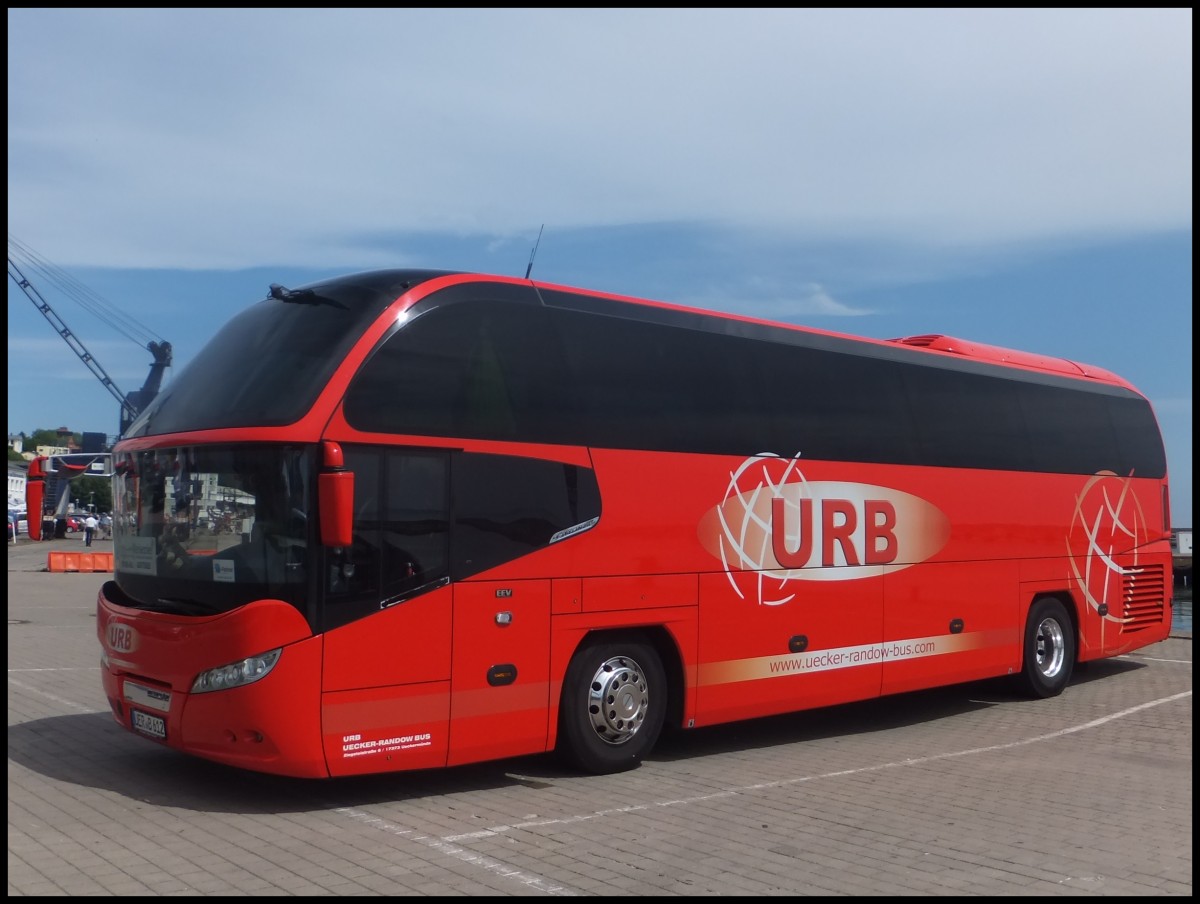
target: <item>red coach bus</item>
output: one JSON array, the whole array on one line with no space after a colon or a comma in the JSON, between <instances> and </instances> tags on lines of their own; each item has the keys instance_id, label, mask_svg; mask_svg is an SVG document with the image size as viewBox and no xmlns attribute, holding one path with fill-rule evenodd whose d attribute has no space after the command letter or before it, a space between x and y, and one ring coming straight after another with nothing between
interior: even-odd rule
<instances>
[{"instance_id":1,"label":"red coach bus","mask_svg":"<svg viewBox=\"0 0 1200 904\"><path fill-rule=\"evenodd\" d=\"M1078 662L1121 654L1167 638L1171 622L1168 487L1164 448L1150 403L1123 379L1094 367L936 336L872 340L506 277L396 269L351 275L291 290L279 286L231 320L141 415L114 450L114 574L97 598L103 684L118 724L169 747L240 768L293 776L322 777L441 767L556 750L582 772L609 773L637 766L666 727L685 729L1006 675L1036 698L1060 694Z\"/></svg>"}]
</instances>

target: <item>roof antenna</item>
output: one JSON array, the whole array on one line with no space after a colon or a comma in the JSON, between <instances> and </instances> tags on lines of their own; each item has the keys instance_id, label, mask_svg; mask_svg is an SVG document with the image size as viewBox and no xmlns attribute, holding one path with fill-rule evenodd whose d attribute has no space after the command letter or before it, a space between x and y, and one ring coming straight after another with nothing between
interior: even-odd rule
<instances>
[{"instance_id":1,"label":"roof antenna","mask_svg":"<svg viewBox=\"0 0 1200 904\"><path fill-rule=\"evenodd\" d=\"M544 227L544 222L539 230L539 234L531 253L525 276L526 279L529 279L531 273L535 255L538 248Z\"/></svg>"}]
</instances>

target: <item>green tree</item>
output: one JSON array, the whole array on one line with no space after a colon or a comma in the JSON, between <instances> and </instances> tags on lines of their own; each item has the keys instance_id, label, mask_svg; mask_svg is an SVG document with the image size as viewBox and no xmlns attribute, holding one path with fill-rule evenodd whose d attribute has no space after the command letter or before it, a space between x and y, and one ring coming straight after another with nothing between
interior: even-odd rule
<instances>
[{"instance_id":1,"label":"green tree","mask_svg":"<svg viewBox=\"0 0 1200 904\"><path fill-rule=\"evenodd\" d=\"M91 476L82 476L72 480L69 490L70 497L85 507L94 503L96 512L112 512L112 487L110 478Z\"/></svg>"},{"instance_id":2,"label":"green tree","mask_svg":"<svg viewBox=\"0 0 1200 904\"><path fill-rule=\"evenodd\" d=\"M25 441L24 446L25 451L34 452L38 445L56 447L60 445L61 440L56 429L37 428L33 431ZM81 443L81 434L73 432L72 437L77 445Z\"/></svg>"}]
</instances>

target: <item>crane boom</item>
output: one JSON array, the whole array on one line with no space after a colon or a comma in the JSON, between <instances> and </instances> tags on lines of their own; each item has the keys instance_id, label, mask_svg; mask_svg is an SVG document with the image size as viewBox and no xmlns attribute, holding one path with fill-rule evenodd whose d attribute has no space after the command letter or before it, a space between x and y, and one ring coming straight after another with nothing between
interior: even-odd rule
<instances>
[{"instance_id":1,"label":"crane boom","mask_svg":"<svg viewBox=\"0 0 1200 904\"><path fill-rule=\"evenodd\" d=\"M8 259L8 272L10 276L81 360L120 404L120 434L124 434L129 425L154 398L159 392L165 369L172 363L172 345L168 342L150 342L147 347L153 357L150 372L141 389L127 395L121 392L109 375L27 278L10 255Z\"/></svg>"},{"instance_id":2,"label":"crane boom","mask_svg":"<svg viewBox=\"0 0 1200 904\"><path fill-rule=\"evenodd\" d=\"M127 416L131 418L136 415L131 404L104 369L95 359L82 343L24 275L10 256L8 262L8 271L10 276L78 356L120 404L122 409L122 419Z\"/></svg>"}]
</instances>

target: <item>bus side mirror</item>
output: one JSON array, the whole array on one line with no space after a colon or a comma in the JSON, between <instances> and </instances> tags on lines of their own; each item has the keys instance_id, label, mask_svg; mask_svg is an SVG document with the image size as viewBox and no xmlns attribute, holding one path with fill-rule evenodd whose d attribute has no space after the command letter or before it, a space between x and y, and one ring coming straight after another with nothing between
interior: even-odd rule
<instances>
[{"instance_id":1,"label":"bus side mirror","mask_svg":"<svg viewBox=\"0 0 1200 904\"><path fill-rule=\"evenodd\" d=\"M321 540L324 547L343 548L352 546L354 501L354 473L349 471L321 473L318 477Z\"/></svg>"},{"instance_id":2,"label":"bus side mirror","mask_svg":"<svg viewBox=\"0 0 1200 904\"><path fill-rule=\"evenodd\" d=\"M318 495L319 499L321 542L325 547L340 548L351 547L353 540L354 489L354 473L345 469L343 451L337 442L325 441L322 446L322 461L323 469L318 476Z\"/></svg>"}]
</instances>

